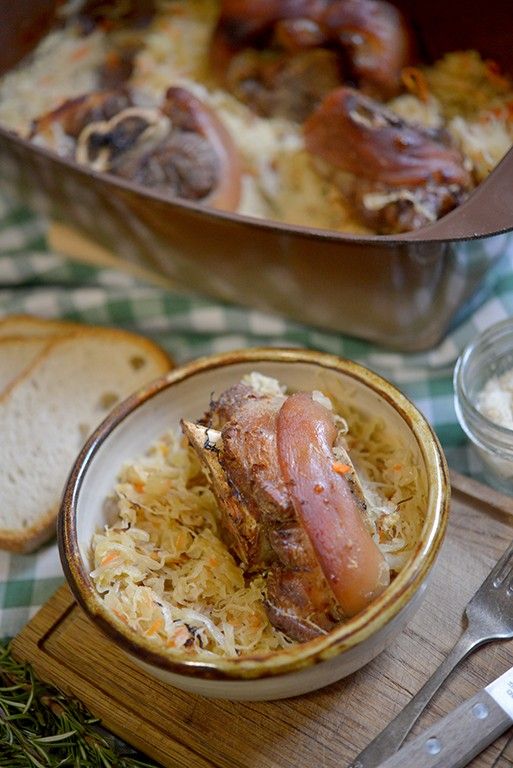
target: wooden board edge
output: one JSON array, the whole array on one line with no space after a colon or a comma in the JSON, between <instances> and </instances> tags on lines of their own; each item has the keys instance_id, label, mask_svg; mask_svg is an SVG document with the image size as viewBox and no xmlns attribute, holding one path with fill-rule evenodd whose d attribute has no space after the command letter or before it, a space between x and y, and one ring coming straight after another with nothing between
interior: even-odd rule
<instances>
[{"instance_id":1,"label":"wooden board edge","mask_svg":"<svg viewBox=\"0 0 513 768\"><path fill-rule=\"evenodd\" d=\"M473 500L480 505L486 505L487 509L503 512L509 515L513 515L513 497L460 473L451 468L449 472L451 487L454 492L460 493Z\"/></svg>"},{"instance_id":2,"label":"wooden board edge","mask_svg":"<svg viewBox=\"0 0 513 768\"><path fill-rule=\"evenodd\" d=\"M46 638L66 617L75 604L74 599L68 586L64 584L58 589L14 638L11 642L11 648L14 658L21 661L30 661L39 651Z\"/></svg>"}]
</instances>

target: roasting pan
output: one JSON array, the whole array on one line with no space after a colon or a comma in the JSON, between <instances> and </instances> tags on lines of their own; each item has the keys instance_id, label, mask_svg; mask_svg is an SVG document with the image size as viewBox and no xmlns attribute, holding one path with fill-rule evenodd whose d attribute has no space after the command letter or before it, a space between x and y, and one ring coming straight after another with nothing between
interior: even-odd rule
<instances>
[{"instance_id":1,"label":"roasting pan","mask_svg":"<svg viewBox=\"0 0 513 768\"><path fill-rule=\"evenodd\" d=\"M42 213L77 228L125 260L145 266L170 279L175 286L219 299L277 313L304 323L372 341L380 345L404 351L418 351L433 347L444 337L457 315L461 316L480 287L486 273L513 242L513 149L462 206L433 224L400 236L360 236L281 223L217 211L192 202L171 200L131 182L83 168L0 128L0 176L2 188ZM513 72L513 17L510 0L491 0L485 11L481 2L419 0L415 4L403 3L413 21L423 58L430 61L451 50L475 48L485 57L497 60L506 72ZM0 3L0 74L13 66L28 53L51 26L56 3L49 0Z\"/></svg>"}]
</instances>

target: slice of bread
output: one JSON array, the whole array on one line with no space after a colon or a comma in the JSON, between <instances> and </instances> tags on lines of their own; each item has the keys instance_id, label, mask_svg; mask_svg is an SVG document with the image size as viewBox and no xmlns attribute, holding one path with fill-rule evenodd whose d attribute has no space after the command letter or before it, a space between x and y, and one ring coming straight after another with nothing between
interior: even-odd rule
<instances>
[{"instance_id":1,"label":"slice of bread","mask_svg":"<svg viewBox=\"0 0 513 768\"><path fill-rule=\"evenodd\" d=\"M19 376L20 376L47 347L51 343L51 339L46 337L16 336L0 336L0 394Z\"/></svg>"},{"instance_id":2,"label":"slice of bread","mask_svg":"<svg viewBox=\"0 0 513 768\"><path fill-rule=\"evenodd\" d=\"M58 508L64 485L73 462L86 438L103 419L116 403L171 368L172 362L168 355L150 340L127 332L87 326L77 334L53 338L48 347L17 380L0 395L0 548L18 552L31 552L54 534Z\"/></svg>"}]
</instances>

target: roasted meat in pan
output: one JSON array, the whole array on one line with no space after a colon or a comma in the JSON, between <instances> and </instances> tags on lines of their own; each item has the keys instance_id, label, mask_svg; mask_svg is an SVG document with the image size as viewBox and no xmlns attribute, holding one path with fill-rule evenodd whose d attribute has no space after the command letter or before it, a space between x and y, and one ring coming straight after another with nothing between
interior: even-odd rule
<instances>
[{"instance_id":1,"label":"roasted meat in pan","mask_svg":"<svg viewBox=\"0 0 513 768\"><path fill-rule=\"evenodd\" d=\"M332 412L309 393L291 395L261 394L248 385L240 383L226 391L212 406L202 424L183 422L182 429L197 453L209 477L221 511L226 542L248 572L262 572L267 575L266 606L271 623L294 640L305 641L331 629L345 617L351 616L363 609L388 583L389 571L383 556L366 526L364 498L348 456L347 475L336 473L333 450L338 432Z\"/></svg>"},{"instance_id":2,"label":"roasted meat in pan","mask_svg":"<svg viewBox=\"0 0 513 768\"><path fill-rule=\"evenodd\" d=\"M381 104L349 87L342 87L329 94L304 125L305 144L309 152L327 164L325 170L332 174L362 220L381 234L398 233L416 229L438 219L463 201L472 188L472 179L463 157L444 133L408 123Z\"/></svg>"},{"instance_id":3,"label":"roasted meat in pan","mask_svg":"<svg viewBox=\"0 0 513 768\"><path fill-rule=\"evenodd\" d=\"M274 52L265 54L253 49L244 50L231 61L224 78L224 86L241 101L247 104L258 114L265 117L284 117L296 122L302 122L313 110L327 93L339 86L341 81L338 59L332 51L320 49L300 51L292 55Z\"/></svg>"},{"instance_id":4,"label":"roasted meat in pan","mask_svg":"<svg viewBox=\"0 0 513 768\"><path fill-rule=\"evenodd\" d=\"M226 210L235 210L239 204L241 185L241 171L237 150L227 130L210 108L186 89L179 87L170 87L160 105L142 106L130 90L123 88L113 91L94 92L66 102L55 110L34 121L31 139L97 171L108 172L170 196L197 201Z\"/></svg>"},{"instance_id":5,"label":"roasted meat in pan","mask_svg":"<svg viewBox=\"0 0 513 768\"><path fill-rule=\"evenodd\" d=\"M344 83L350 83L375 96L385 99L397 93L400 87L401 71L411 60L412 36L403 17L394 6L383 0L260 0L245 2L238 0L224 0L211 44L211 59L214 72L225 87L259 114L265 116L280 115L301 123L328 93Z\"/></svg>"},{"instance_id":6,"label":"roasted meat in pan","mask_svg":"<svg viewBox=\"0 0 513 768\"><path fill-rule=\"evenodd\" d=\"M411 61L413 53L413 36L404 18L396 7L390 3L379 0L339 0L328 3L321 22L327 39L338 43L345 63L346 81L358 85L361 90L380 99L386 99L396 94L401 87L401 71Z\"/></svg>"}]
</instances>

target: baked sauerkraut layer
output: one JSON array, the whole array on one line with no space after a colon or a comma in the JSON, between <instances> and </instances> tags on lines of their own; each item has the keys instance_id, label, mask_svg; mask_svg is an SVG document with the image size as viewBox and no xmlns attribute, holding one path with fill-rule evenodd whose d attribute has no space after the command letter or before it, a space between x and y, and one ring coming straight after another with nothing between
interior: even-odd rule
<instances>
[{"instance_id":1,"label":"baked sauerkraut layer","mask_svg":"<svg viewBox=\"0 0 513 768\"><path fill-rule=\"evenodd\" d=\"M212 78L208 55L210 42L219 14L219 3L214 0L161 0L157 5L157 12L149 27L141 31L109 31L98 28L86 37L69 16L64 25L49 34L30 57L0 79L0 123L23 136L29 136L33 119L60 105L63 101L99 88L97 69L119 44L135 43L138 47L128 84L142 104L156 104L170 85L187 88L214 110L234 140L243 166L242 189L237 212L256 217L356 234L374 234L373 227L365 217L357 216L343 192L344 184L305 149L305 140L299 124L281 117L261 117L221 87ZM513 143L513 87L510 79L498 73L497 67L474 51L452 52L430 66L422 65L408 76L406 92L385 104L394 112L412 123L447 132L464 157L474 183L479 183L491 172ZM412 202L411 192L400 194L395 191L393 199L388 195L370 195L364 200L369 212L402 200L404 205ZM64 4L61 14L67 9L81 4ZM46 139L36 136L34 142L45 144ZM59 137L54 137L50 149L59 144Z\"/></svg>"}]
</instances>

